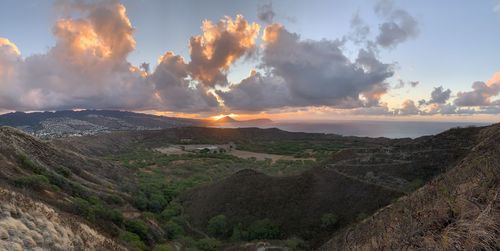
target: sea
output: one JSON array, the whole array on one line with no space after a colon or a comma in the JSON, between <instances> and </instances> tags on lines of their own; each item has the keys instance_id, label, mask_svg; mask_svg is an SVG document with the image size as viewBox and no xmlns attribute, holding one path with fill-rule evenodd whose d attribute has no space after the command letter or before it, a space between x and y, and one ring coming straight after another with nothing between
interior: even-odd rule
<instances>
[{"instance_id":1,"label":"sea","mask_svg":"<svg viewBox=\"0 0 500 251\"><path fill-rule=\"evenodd\" d=\"M271 127L276 127L280 129L292 132L328 133L337 134L347 136L374 137L399 138L416 138L422 136L438 134L451 128L461 127L482 126L486 126L493 123L471 122L440 122L418 121L357 121L311 122L299 122L289 121L275 122Z\"/></svg>"}]
</instances>

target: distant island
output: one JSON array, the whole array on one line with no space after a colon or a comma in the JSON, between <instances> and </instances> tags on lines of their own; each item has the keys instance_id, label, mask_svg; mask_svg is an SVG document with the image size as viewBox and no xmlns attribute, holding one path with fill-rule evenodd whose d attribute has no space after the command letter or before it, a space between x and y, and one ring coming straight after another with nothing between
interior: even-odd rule
<instances>
[{"instance_id":1,"label":"distant island","mask_svg":"<svg viewBox=\"0 0 500 251\"><path fill-rule=\"evenodd\" d=\"M254 119L248 120L237 120L232 117L228 115L214 121L210 123L210 126L234 127L258 127L269 126L273 124L275 123L271 119L265 118Z\"/></svg>"}]
</instances>

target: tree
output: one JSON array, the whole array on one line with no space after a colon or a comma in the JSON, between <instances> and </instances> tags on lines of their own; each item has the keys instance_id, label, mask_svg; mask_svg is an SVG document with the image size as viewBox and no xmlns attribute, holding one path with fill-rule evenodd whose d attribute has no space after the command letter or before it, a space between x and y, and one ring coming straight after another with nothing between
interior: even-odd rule
<instances>
[{"instance_id":1,"label":"tree","mask_svg":"<svg viewBox=\"0 0 500 251\"><path fill-rule=\"evenodd\" d=\"M141 239L145 241L148 240L148 228L146 224L142 221L138 219L134 219L132 220L126 220L125 223L125 227L127 231L137 234Z\"/></svg>"},{"instance_id":2,"label":"tree","mask_svg":"<svg viewBox=\"0 0 500 251\"><path fill-rule=\"evenodd\" d=\"M202 251L215 251L220 250L221 244L217 239L211 238L203 238L205 239L201 239L197 242L196 247Z\"/></svg>"},{"instance_id":3,"label":"tree","mask_svg":"<svg viewBox=\"0 0 500 251\"><path fill-rule=\"evenodd\" d=\"M268 219L264 219L262 220L258 220L251 224L248 230L249 234L249 238L252 240L259 239L278 239L280 236L280 231L278 226L273 223Z\"/></svg>"},{"instance_id":4,"label":"tree","mask_svg":"<svg viewBox=\"0 0 500 251\"><path fill-rule=\"evenodd\" d=\"M166 223L164 228L165 228L167 234L167 238L171 240L175 239L179 236L180 236L184 234L184 230L182 226L171 220Z\"/></svg>"},{"instance_id":5,"label":"tree","mask_svg":"<svg viewBox=\"0 0 500 251\"><path fill-rule=\"evenodd\" d=\"M226 238L230 229L228 225L226 216L222 215L218 215L213 217L209 220L207 228L209 235L220 238Z\"/></svg>"},{"instance_id":6,"label":"tree","mask_svg":"<svg viewBox=\"0 0 500 251\"><path fill-rule=\"evenodd\" d=\"M176 202L173 201L168 204L168 206L161 212L160 216L160 220L164 222L168 222L172 217L178 216L181 214L182 210L182 205Z\"/></svg>"},{"instance_id":7,"label":"tree","mask_svg":"<svg viewBox=\"0 0 500 251\"><path fill-rule=\"evenodd\" d=\"M129 247L133 250L144 250L146 249L146 245L142 242L140 237L136 234L131 232L125 231L120 234L120 240L121 240L126 243L128 247Z\"/></svg>"},{"instance_id":8,"label":"tree","mask_svg":"<svg viewBox=\"0 0 500 251\"><path fill-rule=\"evenodd\" d=\"M241 223L239 223L234 227L232 232L231 239L233 241L237 241L248 240L249 236L248 231L246 231Z\"/></svg>"},{"instance_id":9,"label":"tree","mask_svg":"<svg viewBox=\"0 0 500 251\"><path fill-rule=\"evenodd\" d=\"M173 251L176 249L174 249L170 246L166 244L160 244L156 245L153 249L153 251Z\"/></svg>"}]
</instances>

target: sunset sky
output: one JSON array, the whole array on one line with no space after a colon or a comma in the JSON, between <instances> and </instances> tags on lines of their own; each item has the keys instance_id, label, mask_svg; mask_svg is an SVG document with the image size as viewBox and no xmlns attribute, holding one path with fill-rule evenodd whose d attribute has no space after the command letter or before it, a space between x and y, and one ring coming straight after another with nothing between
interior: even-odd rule
<instances>
[{"instance_id":1,"label":"sunset sky","mask_svg":"<svg viewBox=\"0 0 500 251\"><path fill-rule=\"evenodd\" d=\"M354 1L350 0L310 1L221 1L169 1L165 0L81 1L45 1L5 0L0 9L0 112L75 109L119 109L175 116L203 118L232 113L241 118L265 117L280 120L386 119L407 120L500 121L500 0L468 1Z\"/></svg>"}]
</instances>

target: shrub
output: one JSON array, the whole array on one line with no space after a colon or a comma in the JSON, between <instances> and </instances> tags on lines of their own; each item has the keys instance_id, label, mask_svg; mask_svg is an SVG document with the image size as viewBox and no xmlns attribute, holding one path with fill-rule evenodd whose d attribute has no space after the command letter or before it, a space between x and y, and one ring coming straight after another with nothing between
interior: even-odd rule
<instances>
[{"instance_id":1,"label":"shrub","mask_svg":"<svg viewBox=\"0 0 500 251\"><path fill-rule=\"evenodd\" d=\"M123 231L120 235L120 240L133 250L146 250L146 245L142 242L140 237L136 234L131 232L125 231Z\"/></svg>"},{"instance_id":2,"label":"shrub","mask_svg":"<svg viewBox=\"0 0 500 251\"><path fill-rule=\"evenodd\" d=\"M137 234L142 240L147 240L148 238L148 228L146 224L142 221L138 219L133 219L131 220L127 220L124 222L126 230L133 233Z\"/></svg>"},{"instance_id":3,"label":"shrub","mask_svg":"<svg viewBox=\"0 0 500 251\"><path fill-rule=\"evenodd\" d=\"M182 205L176 202L172 202L168 204L168 205L161 213L159 219L163 222L168 222L173 217L178 216L180 215L182 211Z\"/></svg>"},{"instance_id":4,"label":"shrub","mask_svg":"<svg viewBox=\"0 0 500 251\"><path fill-rule=\"evenodd\" d=\"M67 178L69 178L71 176L71 172L70 170L66 168L61 166L57 166L56 168L55 166L55 171L59 174Z\"/></svg>"},{"instance_id":5,"label":"shrub","mask_svg":"<svg viewBox=\"0 0 500 251\"><path fill-rule=\"evenodd\" d=\"M252 240L261 239L278 239L280 236L280 231L278 226L273 223L268 219L264 219L262 220L258 220L251 224L248 230L249 234L249 238Z\"/></svg>"},{"instance_id":6,"label":"shrub","mask_svg":"<svg viewBox=\"0 0 500 251\"><path fill-rule=\"evenodd\" d=\"M30 170L37 174L43 174L45 170L30 159L26 156L22 154L21 153L18 158L20 166L25 169Z\"/></svg>"},{"instance_id":7,"label":"shrub","mask_svg":"<svg viewBox=\"0 0 500 251\"><path fill-rule=\"evenodd\" d=\"M160 244L156 245L153 249L153 251L174 251L175 249L170 246L166 244Z\"/></svg>"},{"instance_id":8,"label":"shrub","mask_svg":"<svg viewBox=\"0 0 500 251\"><path fill-rule=\"evenodd\" d=\"M188 247L195 247L197 243L192 237L188 236L179 236L178 239L179 242L183 244L183 246Z\"/></svg>"},{"instance_id":9,"label":"shrub","mask_svg":"<svg viewBox=\"0 0 500 251\"><path fill-rule=\"evenodd\" d=\"M166 223L164 227L167 235L167 238L171 240L175 239L180 236L184 234L184 230L182 226L181 226L177 223L171 220Z\"/></svg>"},{"instance_id":10,"label":"shrub","mask_svg":"<svg viewBox=\"0 0 500 251\"><path fill-rule=\"evenodd\" d=\"M123 218L122 213L118 211L109 207L101 201L96 197L90 197L88 201L82 198L76 197L73 200L73 204L76 212L75 213L79 215L92 222L96 222L98 218L100 220L110 221L114 223L120 227L123 223Z\"/></svg>"},{"instance_id":11,"label":"shrub","mask_svg":"<svg viewBox=\"0 0 500 251\"><path fill-rule=\"evenodd\" d=\"M284 241L285 246L291 249L292 250L307 250L308 248L308 247L307 243L303 240L299 238L293 237L295 238L291 238Z\"/></svg>"},{"instance_id":12,"label":"shrub","mask_svg":"<svg viewBox=\"0 0 500 251\"><path fill-rule=\"evenodd\" d=\"M336 215L331 213L326 213L328 214L323 214L321 218L321 227L324 228L329 229L335 226L338 221L338 219Z\"/></svg>"},{"instance_id":13,"label":"shrub","mask_svg":"<svg viewBox=\"0 0 500 251\"><path fill-rule=\"evenodd\" d=\"M221 238L226 238L230 229L228 225L226 216L222 215L218 215L213 217L208 221L208 223L207 230L210 236Z\"/></svg>"},{"instance_id":14,"label":"shrub","mask_svg":"<svg viewBox=\"0 0 500 251\"><path fill-rule=\"evenodd\" d=\"M247 240L249 239L249 235L247 230L244 229L241 223L239 223L233 228L231 237L230 239L237 242L238 241Z\"/></svg>"},{"instance_id":15,"label":"shrub","mask_svg":"<svg viewBox=\"0 0 500 251\"><path fill-rule=\"evenodd\" d=\"M24 176L19 178L14 181L16 186L25 188L36 189L42 189L48 187L49 183L50 183L47 177L42 175L31 175L29 176Z\"/></svg>"},{"instance_id":16,"label":"shrub","mask_svg":"<svg viewBox=\"0 0 500 251\"><path fill-rule=\"evenodd\" d=\"M407 191L411 191L409 192L416 190L424 185L426 183L421 179L418 178L413 180L407 185Z\"/></svg>"},{"instance_id":17,"label":"shrub","mask_svg":"<svg viewBox=\"0 0 500 251\"><path fill-rule=\"evenodd\" d=\"M199 250L204 251L215 251L220 250L221 244L221 242L216 239L212 238L204 238L199 240L198 239L196 246Z\"/></svg>"},{"instance_id":18,"label":"shrub","mask_svg":"<svg viewBox=\"0 0 500 251\"><path fill-rule=\"evenodd\" d=\"M356 216L356 220L359 221L360 221L368 217L368 215L366 213L362 212L360 213Z\"/></svg>"},{"instance_id":19,"label":"shrub","mask_svg":"<svg viewBox=\"0 0 500 251\"><path fill-rule=\"evenodd\" d=\"M114 195L110 195L105 198L104 198L106 202L111 203L109 204L122 205L124 204L124 201L120 196L116 195L112 194Z\"/></svg>"},{"instance_id":20,"label":"shrub","mask_svg":"<svg viewBox=\"0 0 500 251\"><path fill-rule=\"evenodd\" d=\"M95 216L90 204L87 200L77 197L73 199L73 204L75 208L76 214L77 214L92 222L96 221L95 220Z\"/></svg>"}]
</instances>

